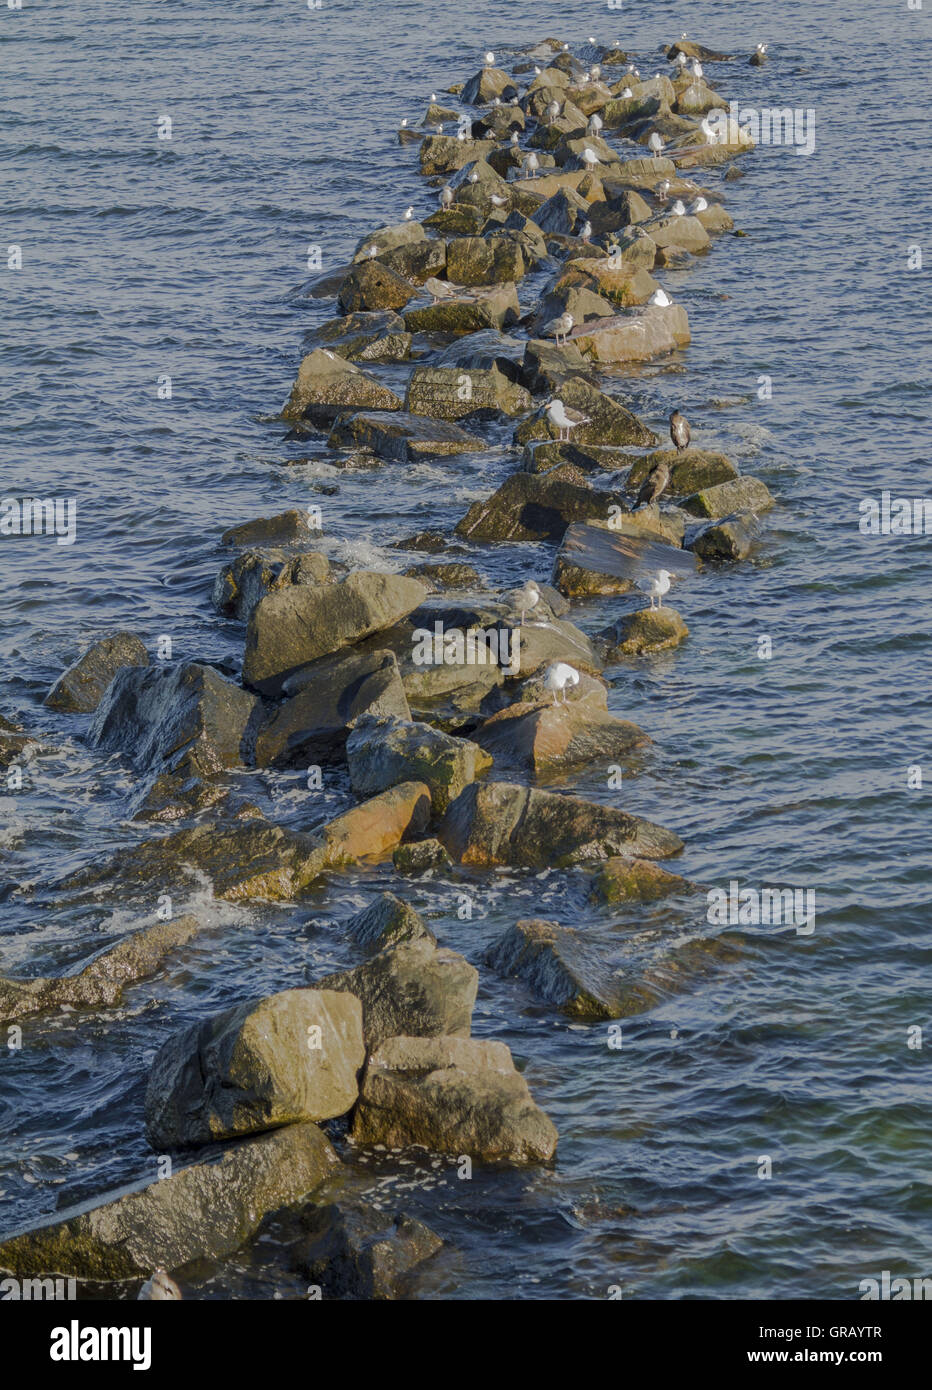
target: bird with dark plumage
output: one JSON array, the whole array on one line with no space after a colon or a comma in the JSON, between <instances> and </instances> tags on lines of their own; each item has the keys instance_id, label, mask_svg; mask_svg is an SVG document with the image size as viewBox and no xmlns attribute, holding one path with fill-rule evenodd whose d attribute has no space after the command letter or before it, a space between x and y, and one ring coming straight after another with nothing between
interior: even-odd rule
<instances>
[{"instance_id":1,"label":"bird with dark plumage","mask_svg":"<svg viewBox=\"0 0 932 1390\"><path fill-rule=\"evenodd\" d=\"M682 452L688 447L691 436L690 426L685 418L678 410L674 410L669 417L670 431L670 437L678 452Z\"/></svg>"},{"instance_id":2,"label":"bird with dark plumage","mask_svg":"<svg viewBox=\"0 0 932 1390\"><path fill-rule=\"evenodd\" d=\"M657 500L669 485L671 473L669 464L666 460L661 458L653 467L642 485L637 497L636 506L647 505Z\"/></svg>"}]
</instances>

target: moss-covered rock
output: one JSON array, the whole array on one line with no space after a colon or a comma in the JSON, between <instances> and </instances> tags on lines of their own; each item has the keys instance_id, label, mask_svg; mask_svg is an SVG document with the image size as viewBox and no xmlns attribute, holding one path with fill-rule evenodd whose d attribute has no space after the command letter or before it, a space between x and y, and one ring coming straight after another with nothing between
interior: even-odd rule
<instances>
[{"instance_id":1,"label":"moss-covered rock","mask_svg":"<svg viewBox=\"0 0 932 1390\"><path fill-rule=\"evenodd\" d=\"M450 420L458 420L480 412L492 412L511 416L524 414L533 408L529 391L509 379L496 366L488 370L433 366L415 368L409 380L405 404L406 410L414 414Z\"/></svg>"},{"instance_id":2,"label":"moss-covered rock","mask_svg":"<svg viewBox=\"0 0 932 1390\"><path fill-rule=\"evenodd\" d=\"M646 654L677 647L688 635L688 629L680 614L671 608L665 606L661 608L639 610L620 619L612 628L602 635L611 653L614 657Z\"/></svg>"},{"instance_id":3,"label":"moss-covered rock","mask_svg":"<svg viewBox=\"0 0 932 1390\"><path fill-rule=\"evenodd\" d=\"M282 411L283 419L294 421L306 419L320 425L331 423L340 413L350 410L399 410L402 403L394 393L349 361L328 349L317 348L303 358L288 401Z\"/></svg>"},{"instance_id":4,"label":"moss-covered rock","mask_svg":"<svg viewBox=\"0 0 932 1390\"><path fill-rule=\"evenodd\" d=\"M603 863L594 877L589 896L591 901L614 905L618 903L656 901L668 896L691 891L695 887L689 881L648 860L614 856Z\"/></svg>"},{"instance_id":5,"label":"moss-covered rock","mask_svg":"<svg viewBox=\"0 0 932 1390\"><path fill-rule=\"evenodd\" d=\"M738 477L737 468L726 456L718 452L690 447L683 451L669 449L656 451L633 460L627 480L627 486L631 492L637 492L657 464L666 463L670 469L669 493L680 496L687 496L706 488L710 488Z\"/></svg>"},{"instance_id":6,"label":"moss-covered rock","mask_svg":"<svg viewBox=\"0 0 932 1390\"><path fill-rule=\"evenodd\" d=\"M684 510L695 516L717 520L736 512L746 512L761 513L775 506L775 501L764 483L758 478L748 475L743 475L703 489L686 498L682 504Z\"/></svg>"}]
</instances>

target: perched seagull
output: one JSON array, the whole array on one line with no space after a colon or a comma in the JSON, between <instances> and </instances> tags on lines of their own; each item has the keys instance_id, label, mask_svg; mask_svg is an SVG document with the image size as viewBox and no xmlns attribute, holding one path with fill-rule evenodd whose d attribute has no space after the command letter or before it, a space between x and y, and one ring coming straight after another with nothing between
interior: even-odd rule
<instances>
[{"instance_id":1,"label":"perched seagull","mask_svg":"<svg viewBox=\"0 0 932 1390\"><path fill-rule=\"evenodd\" d=\"M557 704L557 691L562 692L562 700L566 704L566 690L568 686L576 686L580 680L579 672L567 663L557 661L546 668L543 683L545 688L553 693L553 703Z\"/></svg>"},{"instance_id":2,"label":"perched seagull","mask_svg":"<svg viewBox=\"0 0 932 1390\"><path fill-rule=\"evenodd\" d=\"M435 127L436 134L441 135L443 134L443 130L444 128L442 123L438 123Z\"/></svg>"},{"instance_id":3,"label":"perched seagull","mask_svg":"<svg viewBox=\"0 0 932 1390\"><path fill-rule=\"evenodd\" d=\"M633 93L630 87L626 86L623 90L621 94L621 99L629 99L633 97Z\"/></svg>"},{"instance_id":4,"label":"perched seagull","mask_svg":"<svg viewBox=\"0 0 932 1390\"><path fill-rule=\"evenodd\" d=\"M530 177L535 178L540 167L540 163L538 157L535 152L531 151L528 155L526 161L527 168L530 172Z\"/></svg>"},{"instance_id":5,"label":"perched seagull","mask_svg":"<svg viewBox=\"0 0 932 1390\"><path fill-rule=\"evenodd\" d=\"M486 66L490 67L494 65L495 59L495 54L491 51L487 51L484 56L485 67Z\"/></svg>"},{"instance_id":6,"label":"perched seagull","mask_svg":"<svg viewBox=\"0 0 932 1390\"><path fill-rule=\"evenodd\" d=\"M686 208L682 200L678 199L672 205L671 211L674 216L684 216L686 212Z\"/></svg>"},{"instance_id":7,"label":"perched seagull","mask_svg":"<svg viewBox=\"0 0 932 1390\"><path fill-rule=\"evenodd\" d=\"M669 591L672 577L669 571L662 569L657 572L656 576L646 576L635 581L641 592L649 594L651 599L650 606L651 610L655 608L654 599L658 599L658 606L662 609L662 597Z\"/></svg>"},{"instance_id":8,"label":"perched seagull","mask_svg":"<svg viewBox=\"0 0 932 1390\"><path fill-rule=\"evenodd\" d=\"M669 307L673 302L663 289L658 289L648 299L648 304L660 307Z\"/></svg>"},{"instance_id":9,"label":"perched seagull","mask_svg":"<svg viewBox=\"0 0 932 1390\"><path fill-rule=\"evenodd\" d=\"M446 208L450 207L454 200L453 190L447 185L440 190L439 196L439 200L441 207Z\"/></svg>"},{"instance_id":10,"label":"perched seagull","mask_svg":"<svg viewBox=\"0 0 932 1390\"><path fill-rule=\"evenodd\" d=\"M698 196L690 206L688 210L690 214L695 214L707 210L709 206L705 196Z\"/></svg>"},{"instance_id":11,"label":"perched seagull","mask_svg":"<svg viewBox=\"0 0 932 1390\"><path fill-rule=\"evenodd\" d=\"M471 184L476 184L479 180L479 174L474 170L469 173L468 180Z\"/></svg>"},{"instance_id":12,"label":"perched seagull","mask_svg":"<svg viewBox=\"0 0 932 1390\"><path fill-rule=\"evenodd\" d=\"M592 234L592 227L591 223L588 219L583 225L580 234L581 239L584 244L589 244Z\"/></svg>"},{"instance_id":13,"label":"perched seagull","mask_svg":"<svg viewBox=\"0 0 932 1390\"><path fill-rule=\"evenodd\" d=\"M670 464L662 458L651 470L643 484L637 496L637 506L647 505L657 500L663 493L669 484L670 480Z\"/></svg>"},{"instance_id":14,"label":"perched seagull","mask_svg":"<svg viewBox=\"0 0 932 1390\"><path fill-rule=\"evenodd\" d=\"M404 220L407 221L413 220L414 216L414 209L413 205L407 207L404 213Z\"/></svg>"},{"instance_id":15,"label":"perched seagull","mask_svg":"<svg viewBox=\"0 0 932 1390\"><path fill-rule=\"evenodd\" d=\"M433 91L430 96L430 101L434 104L437 100L437 94Z\"/></svg>"},{"instance_id":16,"label":"perched seagull","mask_svg":"<svg viewBox=\"0 0 932 1390\"><path fill-rule=\"evenodd\" d=\"M550 102L546 108L546 113L548 120L552 122L558 118L560 114L560 104L555 100Z\"/></svg>"},{"instance_id":17,"label":"perched seagull","mask_svg":"<svg viewBox=\"0 0 932 1390\"><path fill-rule=\"evenodd\" d=\"M439 299L457 297L459 290L448 282L442 281L434 277L429 277L424 283L423 288L431 294L432 302L436 303Z\"/></svg>"},{"instance_id":18,"label":"perched seagull","mask_svg":"<svg viewBox=\"0 0 932 1390\"><path fill-rule=\"evenodd\" d=\"M497 96L492 98L490 104L492 108L498 108L501 104L501 99Z\"/></svg>"},{"instance_id":19,"label":"perched seagull","mask_svg":"<svg viewBox=\"0 0 932 1390\"><path fill-rule=\"evenodd\" d=\"M690 427L686 419L678 410L674 410L669 417L670 437L678 452L686 451L691 437Z\"/></svg>"},{"instance_id":20,"label":"perched seagull","mask_svg":"<svg viewBox=\"0 0 932 1390\"><path fill-rule=\"evenodd\" d=\"M678 52L675 59L676 63L680 68L684 68L687 63L687 58L685 54L681 52Z\"/></svg>"},{"instance_id":21,"label":"perched seagull","mask_svg":"<svg viewBox=\"0 0 932 1390\"><path fill-rule=\"evenodd\" d=\"M666 201L672 187L670 179L664 179L657 187L657 196L662 201Z\"/></svg>"},{"instance_id":22,"label":"perched seagull","mask_svg":"<svg viewBox=\"0 0 932 1390\"><path fill-rule=\"evenodd\" d=\"M714 131L709 122L708 116L705 116L700 123L700 130L705 136L708 143L713 145L718 142L718 133Z\"/></svg>"},{"instance_id":23,"label":"perched seagull","mask_svg":"<svg viewBox=\"0 0 932 1390\"><path fill-rule=\"evenodd\" d=\"M144 1283L137 1296L137 1300L154 1301L181 1300L182 1296L180 1288L164 1269L160 1268L155 1270L152 1276Z\"/></svg>"},{"instance_id":24,"label":"perched seagull","mask_svg":"<svg viewBox=\"0 0 932 1390\"><path fill-rule=\"evenodd\" d=\"M659 157L663 148L663 141L661 136L657 132L653 132L649 138L648 144L654 155Z\"/></svg>"},{"instance_id":25,"label":"perched seagull","mask_svg":"<svg viewBox=\"0 0 932 1390\"><path fill-rule=\"evenodd\" d=\"M590 417L587 417L567 406L559 398L555 398L548 403L547 413L550 423L558 428L560 441L563 441L563 434L566 430L566 442L569 442L570 432L579 426L591 423Z\"/></svg>"},{"instance_id":26,"label":"perched seagull","mask_svg":"<svg viewBox=\"0 0 932 1390\"><path fill-rule=\"evenodd\" d=\"M506 205L507 200L499 195L495 194L490 194L490 200L494 207L501 207Z\"/></svg>"},{"instance_id":27,"label":"perched seagull","mask_svg":"<svg viewBox=\"0 0 932 1390\"><path fill-rule=\"evenodd\" d=\"M406 117L401 120L401 128L403 129L408 127L408 118Z\"/></svg>"},{"instance_id":28,"label":"perched seagull","mask_svg":"<svg viewBox=\"0 0 932 1390\"><path fill-rule=\"evenodd\" d=\"M561 336L565 346L567 336L574 326L574 317L568 312L566 312L551 323L550 327L555 339L556 343L559 347Z\"/></svg>"},{"instance_id":29,"label":"perched seagull","mask_svg":"<svg viewBox=\"0 0 932 1390\"><path fill-rule=\"evenodd\" d=\"M603 121L597 114L593 114L590 118L588 124L588 133L596 137L603 128Z\"/></svg>"},{"instance_id":30,"label":"perched seagull","mask_svg":"<svg viewBox=\"0 0 932 1390\"><path fill-rule=\"evenodd\" d=\"M534 65L534 72L535 76L541 75L542 70L539 65Z\"/></svg>"},{"instance_id":31,"label":"perched seagull","mask_svg":"<svg viewBox=\"0 0 932 1390\"><path fill-rule=\"evenodd\" d=\"M703 70L702 66L697 60L693 60L690 71L694 77L699 78L703 77Z\"/></svg>"},{"instance_id":32,"label":"perched seagull","mask_svg":"<svg viewBox=\"0 0 932 1390\"><path fill-rule=\"evenodd\" d=\"M517 130L512 132L511 139L511 146L519 146L519 138Z\"/></svg>"},{"instance_id":33,"label":"perched seagull","mask_svg":"<svg viewBox=\"0 0 932 1390\"><path fill-rule=\"evenodd\" d=\"M598 64L591 66L590 75L593 81L598 81L601 77L601 68Z\"/></svg>"},{"instance_id":34,"label":"perched seagull","mask_svg":"<svg viewBox=\"0 0 932 1390\"><path fill-rule=\"evenodd\" d=\"M506 596L510 605L520 616L520 625L523 626L526 614L534 609L540 601L541 595L538 585L532 579L519 589L511 591Z\"/></svg>"}]
</instances>

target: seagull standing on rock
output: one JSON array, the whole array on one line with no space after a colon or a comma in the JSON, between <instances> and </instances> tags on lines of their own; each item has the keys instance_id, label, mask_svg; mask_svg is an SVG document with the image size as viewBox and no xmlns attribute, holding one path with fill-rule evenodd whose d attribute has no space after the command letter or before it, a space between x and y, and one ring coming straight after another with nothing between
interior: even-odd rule
<instances>
[{"instance_id":1,"label":"seagull standing on rock","mask_svg":"<svg viewBox=\"0 0 932 1390\"><path fill-rule=\"evenodd\" d=\"M552 322L551 329L557 346L566 345L567 335L572 331L575 321L573 317L568 311ZM559 342L562 336L563 343Z\"/></svg>"},{"instance_id":2,"label":"seagull standing on rock","mask_svg":"<svg viewBox=\"0 0 932 1390\"><path fill-rule=\"evenodd\" d=\"M581 425L586 425L591 423L590 417L585 416L564 404L559 398L553 398L547 405L547 415L550 423L558 429L560 442L569 442L570 432ZM562 439L565 430L567 440Z\"/></svg>"},{"instance_id":3,"label":"seagull standing on rock","mask_svg":"<svg viewBox=\"0 0 932 1390\"><path fill-rule=\"evenodd\" d=\"M593 114L590 118L588 124L588 133L594 136L598 136L603 127L603 121L597 114Z\"/></svg>"},{"instance_id":4,"label":"seagull standing on rock","mask_svg":"<svg viewBox=\"0 0 932 1390\"><path fill-rule=\"evenodd\" d=\"M705 197L699 195L689 207L688 212L693 215L708 209L708 203Z\"/></svg>"},{"instance_id":5,"label":"seagull standing on rock","mask_svg":"<svg viewBox=\"0 0 932 1390\"><path fill-rule=\"evenodd\" d=\"M537 172L540 167L540 163L538 157L535 152L531 151L528 155L526 161L527 169L530 171L528 175L532 178L536 177Z\"/></svg>"},{"instance_id":6,"label":"seagull standing on rock","mask_svg":"<svg viewBox=\"0 0 932 1390\"><path fill-rule=\"evenodd\" d=\"M591 223L588 219L583 225L580 234L580 238L584 244L589 244L592 234L592 227Z\"/></svg>"},{"instance_id":7,"label":"seagull standing on rock","mask_svg":"<svg viewBox=\"0 0 932 1390\"><path fill-rule=\"evenodd\" d=\"M414 209L413 205L409 205L406 209L404 213L404 220L409 221L413 220L414 216Z\"/></svg>"},{"instance_id":8,"label":"seagull standing on rock","mask_svg":"<svg viewBox=\"0 0 932 1390\"><path fill-rule=\"evenodd\" d=\"M566 690L568 686L575 686L579 683L580 677L579 672L567 663L557 661L546 668L543 683L545 688L553 693L553 703L557 704L557 691L562 692L562 701L566 703Z\"/></svg>"},{"instance_id":9,"label":"seagull standing on rock","mask_svg":"<svg viewBox=\"0 0 932 1390\"><path fill-rule=\"evenodd\" d=\"M653 599L657 599L659 608L662 608L662 598L670 589L672 576L669 571L662 569L654 576L647 576L636 580L637 587L642 592L651 596L650 608L653 612L655 606Z\"/></svg>"},{"instance_id":10,"label":"seagull standing on rock","mask_svg":"<svg viewBox=\"0 0 932 1390\"><path fill-rule=\"evenodd\" d=\"M648 144L655 157L660 157L663 147L663 142L661 137L657 132L653 132L649 138Z\"/></svg>"},{"instance_id":11,"label":"seagull standing on rock","mask_svg":"<svg viewBox=\"0 0 932 1390\"><path fill-rule=\"evenodd\" d=\"M454 200L453 190L447 185L440 190L439 197L439 201L442 208L449 208L452 204Z\"/></svg>"},{"instance_id":12,"label":"seagull standing on rock","mask_svg":"<svg viewBox=\"0 0 932 1390\"><path fill-rule=\"evenodd\" d=\"M671 306L673 302L663 289L659 287L649 298L647 303L654 306L663 308Z\"/></svg>"},{"instance_id":13,"label":"seagull standing on rock","mask_svg":"<svg viewBox=\"0 0 932 1390\"><path fill-rule=\"evenodd\" d=\"M511 591L506 597L512 609L518 613L520 618L520 626L524 625L526 614L534 609L540 601L541 595L539 587L532 579L519 589Z\"/></svg>"},{"instance_id":14,"label":"seagull standing on rock","mask_svg":"<svg viewBox=\"0 0 932 1390\"><path fill-rule=\"evenodd\" d=\"M671 211L674 216L684 216L686 212L686 208L682 200L677 199L672 206Z\"/></svg>"},{"instance_id":15,"label":"seagull standing on rock","mask_svg":"<svg viewBox=\"0 0 932 1390\"><path fill-rule=\"evenodd\" d=\"M683 452L688 448L691 436L690 426L685 418L678 410L674 410L669 417L670 437L678 452Z\"/></svg>"},{"instance_id":16,"label":"seagull standing on rock","mask_svg":"<svg viewBox=\"0 0 932 1390\"><path fill-rule=\"evenodd\" d=\"M550 122L556 120L560 114L560 104L555 100L548 104L545 114Z\"/></svg>"}]
</instances>

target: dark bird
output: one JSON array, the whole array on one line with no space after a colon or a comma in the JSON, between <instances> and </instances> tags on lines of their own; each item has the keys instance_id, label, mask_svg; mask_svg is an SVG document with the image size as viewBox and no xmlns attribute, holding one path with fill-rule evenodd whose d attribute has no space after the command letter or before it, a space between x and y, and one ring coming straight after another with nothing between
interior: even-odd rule
<instances>
[{"instance_id":1,"label":"dark bird","mask_svg":"<svg viewBox=\"0 0 932 1390\"><path fill-rule=\"evenodd\" d=\"M674 410L669 418L670 430L670 437L678 452L685 450L689 445L691 434L689 425L686 419L678 410Z\"/></svg>"},{"instance_id":2,"label":"dark bird","mask_svg":"<svg viewBox=\"0 0 932 1390\"><path fill-rule=\"evenodd\" d=\"M669 485L671 473L669 463L661 458L653 467L642 485L637 497L637 506L649 504L657 500Z\"/></svg>"}]
</instances>

